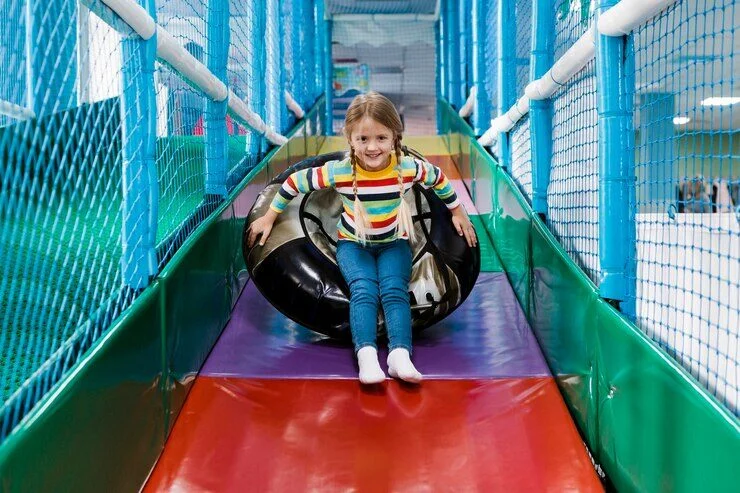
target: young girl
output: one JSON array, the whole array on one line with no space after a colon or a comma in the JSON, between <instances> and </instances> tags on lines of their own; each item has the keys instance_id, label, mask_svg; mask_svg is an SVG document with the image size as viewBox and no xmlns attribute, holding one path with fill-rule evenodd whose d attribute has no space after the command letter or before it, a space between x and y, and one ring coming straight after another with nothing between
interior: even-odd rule
<instances>
[{"instance_id":1,"label":"young girl","mask_svg":"<svg viewBox=\"0 0 740 493\"><path fill-rule=\"evenodd\" d=\"M433 190L452 212L452 220L457 231L472 248L477 241L473 227L448 180L440 169L427 162L401 156L402 124L399 115L390 100L374 91L354 98L346 114L344 132L350 147L349 157L341 161L331 161L319 168L301 170L288 177L275 197L268 212L253 222L249 234L249 246L253 245L257 237L261 235L260 245L264 245L276 218L297 194L333 186L341 197L344 209L338 227L337 263L350 289L350 326L359 367L359 380L365 384L381 383L386 378L378 362L376 339L378 305L382 302L389 341L388 369L391 376L409 382L421 382L422 375L411 362L411 316L408 290L412 263L412 255L408 240L414 237L412 218L402 195L416 183Z\"/></svg>"}]
</instances>

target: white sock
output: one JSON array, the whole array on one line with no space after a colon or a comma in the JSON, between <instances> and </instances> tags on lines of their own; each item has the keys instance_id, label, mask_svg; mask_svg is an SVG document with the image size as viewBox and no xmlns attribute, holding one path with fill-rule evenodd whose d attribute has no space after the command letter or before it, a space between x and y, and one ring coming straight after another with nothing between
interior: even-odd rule
<instances>
[{"instance_id":1,"label":"white sock","mask_svg":"<svg viewBox=\"0 0 740 493\"><path fill-rule=\"evenodd\" d=\"M389 369L389 373L392 377L401 379L408 382L417 383L421 381L423 377L421 373L417 370L411 361L409 351L403 348L396 348L389 353L387 361Z\"/></svg>"},{"instance_id":2,"label":"white sock","mask_svg":"<svg viewBox=\"0 0 740 493\"><path fill-rule=\"evenodd\" d=\"M359 380L364 384L375 384L380 383L385 380L386 376L381 368L379 364L376 347L366 346L360 349L357 353L358 364L359 366Z\"/></svg>"}]
</instances>

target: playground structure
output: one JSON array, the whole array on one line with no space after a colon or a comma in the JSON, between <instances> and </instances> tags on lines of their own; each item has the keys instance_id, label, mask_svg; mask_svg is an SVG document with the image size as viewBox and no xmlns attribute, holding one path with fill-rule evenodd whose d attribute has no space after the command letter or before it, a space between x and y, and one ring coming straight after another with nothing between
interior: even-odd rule
<instances>
[{"instance_id":1,"label":"playground structure","mask_svg":"<svg viewBox=\"0 0 740 493\"><path fill-rule=\"evenodd\" d=\"M244 219L259 191L283 169L305 157L341 149L343 139L331 136L344 101L335 101L333 62L369 67L368 87L389 93L401 108L408 132L437 134L417 141L427 156L453 174L482 239L482 276L467 305L418 346L430 378L420 394L428 402L463 398L473 390L487 397L455 413L493 414L506 386L517 427L504 420L468 431L491 437L489 446L457 450L483 453L477 466L456 471L456 478L477 478L476 488L559 486L572 479L586 491L601 480L621 491L726 491L736 484L732 471L740 446L738 419L738 334L740 306L740 228L738 224L738 117L733 65L740 11L733 2L655 1L596 2L483 0L410 2L365 12L352 2L238 1L169 2L112 0L3 2L3 17L26 35L2 31L0 88L0 306L3 389L0 476L9 491L121 488L173 489L182 478L230 478L227 472L203 468L192 476L181 466L200 453L187 439L213 447L192 431L199 425L215 431L201 404L235 387L280 411L266 429L284 430L297 419L280 408L297 385L316 386L316 399L337 398L337 409L353 414L348 363L323 342L271 313L247 279L240 243ZM387 397L394 411L417 417L421 445L429 446L445 408L417 407L391 383ZM495 438L510 426L518 464L503 473ZM311 451L311 420L322 408L308 404L299 444ZM255 480L273 484L280 466L274 454ZM386 477L386 488L414 480L413 469ZM553 433L523 419L527 413L558 423ZM433 352L433 341L461 356L455 363ZM269 439L231 465L252 464ZM460 439L466 428L458 418L450 436ZM333 483L343 487L369 478L359 475ZM251 436L264 437L257 413ZM513 396L539 396L525 405ZM363 415L378 411L372 398ZM253 352L267 355L260 367ZM550 432L558 439L539 443ZM220 435L230 437L227 420Z\"/></svg>"}]
</instances>

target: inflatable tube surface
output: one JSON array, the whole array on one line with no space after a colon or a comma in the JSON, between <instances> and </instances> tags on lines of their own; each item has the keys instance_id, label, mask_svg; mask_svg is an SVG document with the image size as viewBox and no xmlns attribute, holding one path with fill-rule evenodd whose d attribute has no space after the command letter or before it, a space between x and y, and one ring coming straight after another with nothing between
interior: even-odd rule
<instances>
[{"instance_id":1,"label":"inflatable tube surface","mask_svg":"<svg viewBox=\"0 0 740 493\"><path fill-rule=\"evenodd\" d=\"M330 161L344 159L346 153L338 152L308 158L296 164L277 177L261 192L247 218L243 236L243 254L251 278L259 290L275 308L300 325L333 338L351 340L349 325L349 289L336 263L337 224L342 210L340 196L332 189L315 191L295 198L278 218L265 245L249 248L247 242L249 225L266 212L275 194L287 177L294 172L309 167L319 167ZM416 333L443 319L465 300L475 284L480 268L480 252L478 247L470 248L454 229L450 212L433 191L415 185L405 196L413 216L416 238L411 244L413 255L412 275L409 288L412 313L412 327ZM385 332L382 310L379 310L379 332Z\"/></svg>"}]
</instances>

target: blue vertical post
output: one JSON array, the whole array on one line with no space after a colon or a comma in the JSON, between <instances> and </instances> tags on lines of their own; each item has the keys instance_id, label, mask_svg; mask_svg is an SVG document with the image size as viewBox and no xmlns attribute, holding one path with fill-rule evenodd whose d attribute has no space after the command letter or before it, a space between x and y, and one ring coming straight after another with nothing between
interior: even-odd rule
<instances>
[{"instance_id":1,"label":"blue vertical post","mask_svg":"<svg viewBox=\"0 0 740 493\"><path fill-rule=\"evenodd\" d=\"M504 115L516 101L516 27L515 0L499 0L497 22L497 71L498 93L497 97L498 115ZM500 133L498 139L497 152L499 160L503 168L508 171L511 169L511 151L509 137L509 133Z\"/></svg>"},{"instance_id":2,"label":"blue vertical post","mask_svg":"<svg viewBox=\"0 0 740 493\"><path fill-rule=\"evenodd\" d=\"M472 83L477 87L476 102L471 120L474 132L476 136L480 136L489 128L492 110L490 100L486 85L486 23L485 0L473 0L472 9Z\"/></svg>"},{"instance_id":3,"label":"blue vertical post","mask_svg":"<svg viewBox=\"0 0 740 493\"><path fill-rule=\"evenodd\" d=\"M218 102L208 99L206 105L206 110L204 126L205 139L206 177L205 182L206 194L225 197L227 193L226 181L228 170L228 139L225 116L227 111L228 99ZM214 75L228 86L227 65L230 34L229 19L229 0L208 0L207 9L207 28L206 65Z\"/></svg>"},{"instance_id":4,"label":"blue vertical post","mask_svg":"<svg viewBox=\"0 0 740 493\"><path fill-rule=\"evenodd\" d=\"M458 5L458 23L457 25L459 33L458 42L460 61L458 70L460 83L458 88L459 94L460 106L464 105L467 99L469 83L468 77L469 51L469 46L470 16L471 0L459 0Z\"/></svg>"},{"instance_id":5,"label":"blue vertical post","mask_svg":"<svg viewBox=\"0 0 740 493\"><path fill-rule=\"evenodd\" d=\"M305 0L292 0L292 13L289 15L292 17L290 37L291 41L292 61L291 59L293 78L291 90L294 99L300 104L302 104L303 92L305 85L303 78L303 65L306 61L302 55L303 43L303 34L305 26L304 21L304 6Z\"/></svg>"},{"instance_id":6,"label":"blue vertical post","mask_svg":"<svg viewBox=\"0 0 740 493\"><path fill-rule=\"evenodd\" d=\"M155 33L148 41L136 36L122 40L122 94L121 98L122 148L123 221L122 228L122 274L124 285L134 289L144 289L157 271L157 260L155 247L158 211L159 187L155 160L156 156L156 97L154 89L154 72L157 42ZM156 20L155 0L139 0L140 5Z\"/></svg>"},{"instance_id":7,"label":"blue vertical post","mask_svg":"<svg viewBox=\"0 0 740 493\"><path fill-rule=\"evenodd\" d=\"M634 70L634 56L632 35L621 37L610 37L599 35L596 41L596 59L598 106L599 150L599 251L601 269L600 292L602 297L620 306L628 316L634 316L635 252L635 221L634 212L635 196L634 134L633 123ZM602 13L615 4L618 0L600 0L597 13Z\"/></svg>"},{"instance_id":8,"label":"blue vertical post","mask_svg":"<svg viewBox=\"0 0 740 493\"><path fill-rule=\"evenodd\" d=\"M248 30L249 53L253 55L246 69L247 87L246 101L249 108L264 119L265 115L265 98L264 94L266 58L265 40L265 11L264 0L255 0L254 8L247 9L246 23ZM247 166L249 170L259 162L265 138L250 128L247 133L246 140Z\"/></svg>"},{"instance_id":9,"label":"blue vertical post","mask_svg":"<svg viewBox=\"0 0 740 493\"><path fill-rule=\"evenodd\" d=\"M267 52L266 57L267 68L265 73L266 89L266 123L277 132L282 132L285 104L284 89L284 73L282 65L282 37L280 4L279 0L266 0L266 27L265 32Z\"/></svg>"},{"instance_id":10,"label":"blue vertical post","mask_svg":"<svg viewBox=\"0 0 740 493\"><path fill-rule=\"evenodd\" d=\"M313 90L311 77L313 69L313 58L314 54L313 47L315 46L314 31L314 3L312 0L303 10L302 25L301 52L302 81L301 98L299 102L306 112L309 110L313 103Z\"/></svg>"},{"instance_id":11,"label":"blue vertical post","mask_svg":"<svg viewBox=\"0 0 740 493\"><path fill-rule=\"evenodd\" d=\"M325 42L324 37L325 33L324 4L323 0L315 0L314 8L315 26L314 39L315 37L314 62L313 70L315 75L313 83L313 88L312 97L314 100L319 97L323 89L326 80L324 71L325 61Z\"/></svg>"},{"instance_id":12,"label":"blue vertical post","mask_svg":"<svg viewBox=\"0 0 740 493\"><path fill-rule=\"evenodd\" d=\"M26 60L27 106L39 117L70 108L76 103L77 47L77 2L54 0L28 0L26 4ZM61 23L59 19L67 19Z\"/></svg>"},{"instance_id":13,"label":"blue vertical post","mask_svg":"<svg viewBox=\"0 0 740 493\"><path fill-rule=\"evenodd\" d=\"M445 62L443 40L443 27L442 15L436 24L435 35L435 88L437 103L445 98ZM443 132L444 124L442 120L442 113L439 109L439 103L435 107L437 129L437 133Z\"/></svg>"},{"instance_id":14,"label":"blue vertical post","mask_svg":"<svg viewBox=\"0 0 740 493\"><path fill-rule=\"evenodd\" d=\"M543 100L530 100L530 136L532 160L532 207L535 212L543 215L547 215L547 191L549 184L552 153L552 100L550 98ZM530 74L530 81L540 78L553 66L553 44L554 32L552 0L535 0L533 7L533 23Z\"/></svg>"},{"instance_id":15,"label":"blue vertical post","mask_svg":"<svg viewBox=\"0 0 740 493\"><path fill-rule=\"evenodd\" d=\"M325 135L330 136L334 134L333 129L333 74L332 51L332 20L325 20L325 32L324 36L325 48L324 56L325 92L326 116L325 131Z\"/></svg>"},{"instance_id":16,"label":"blue vertical post","mask_svg":"<svg viewBox=\"0 0 740 493\"><path fill-rule=\"evenodd\" d=\"M461 72L460 68L459 25L459 12L457 3L450 0L448 0L444 14L446 17L444 25L446 28L445 39L448 46L447 70L448 76L447 80L448 84L447 90L448 100L451 105L457 109L459 109L465 101L461 101L461 86L462 82L460 78Z\"/></svg>"},{"instance_id":17,"label":"blue vertical post","mask_svg":"<svg viewBox=\"0 0 740 493\"><path fill-rule=\"evenodd\" d=\"M448 0L441 0L441 14L437 23L437 29L436 33L437 37L437 72L438 96L449 102L450 96L448 91L449 87L449 75L448 71L449 55L449 44L447 40L448 28L448 20L445 14Z\"/></svg>"}]
</instances>

